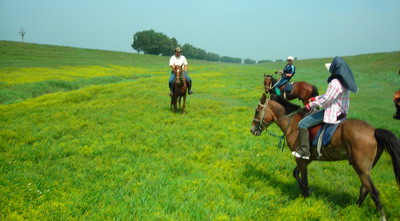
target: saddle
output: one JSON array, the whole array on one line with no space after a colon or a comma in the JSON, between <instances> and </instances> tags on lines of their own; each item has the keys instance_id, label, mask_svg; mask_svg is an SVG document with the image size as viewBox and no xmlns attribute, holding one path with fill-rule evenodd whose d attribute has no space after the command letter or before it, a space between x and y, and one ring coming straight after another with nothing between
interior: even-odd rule
<instances>
[{"instance_id":1,"label":"saddle","mask_svg":"<svg viewBox=\"0 0 400 221\"><path fill-rule=\"evenodd\" d=\"M287 83L279 87L279 88L282 92L284 98L286 99L286 96L292 94L293 82L287 82Z\"/></svg>"},{"instance_id":2,"label":"saddle","mask_svg":"<svg viewBox=\"0 0 400 221\"><path fill-rule=\"evenodd\" d=\"M321 155L320 151L322 147L327 147L330 143L333 136L338 126L345 120L346 120L346 114L340 114L338 118L338 122L335 124L329 124L323 123L318 125L311 128L309 128L309 132L310 146L312 147L316 147L318 151L319 157L318 155L318 159Z\"/></svg>"},{"instance_id":3,"label":"saddle","mask_svg":"<svg viewBox=\"0 0 400 221\"><path fill-rule=\"evenodd\" d=\"M293 86L293 82L287 82L287 83L279 87L280 90L284 92L289 92L287 93L291 94Z\"/></svg>"}]
</instances>

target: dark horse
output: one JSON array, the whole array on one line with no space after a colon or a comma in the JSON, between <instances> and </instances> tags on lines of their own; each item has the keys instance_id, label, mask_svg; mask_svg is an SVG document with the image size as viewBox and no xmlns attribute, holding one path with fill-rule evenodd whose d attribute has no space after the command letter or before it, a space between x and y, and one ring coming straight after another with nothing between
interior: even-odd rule
<instances>
[{"instance_id":1,"label":"dark horse","mask_svg":"<svg viewBox=\"0 0 400 221\"><path fill-rule=\"evenodd\" d=\"M183 114L185 107L187 91L187 86L186 79L183 73L183 67L181 66L175 66L175 67L173 71L174 72L176 77L174 82L173 85L173 94L171 98L171 109L173 105L176 113L178 110L177 104L179 101L179 108ZM183 104L181 108L181 100L183 96Z\"/></svg>"},{"instance_id":2,"label":"dark horse","mask_svg":"<svg viewBox=\"0 0 400 221\"><path fill-rule=\"evenodd\" d=\"M291 100L298 98L298 99L302 100L303 104L306 104L310 98L319 95L318 89L315 86L303 81L299 82L294 82L292 87L292 91L290 94L286 95L286 99ZM275 91L271 88L276 84L277 80L275 79L274 79L272 75L265 75L264 73L264 85L265 91L266 93L275 94ZM280 86L280 90L283 91L284 86L286 85Z\"/></svg>"},{"instance_id":3,"label":"dark horse","mask_svg":"<svg viewBox=\"0 0 400 221\"><path fill-rule=\"evenodd\" d=\"M314 160L329 161L348 160L358 175L361 181L360 194L357 203L360 207L369 192L378 210L381 214L384 220L385 216L381 204L378 191L371 179L371 170L380 158L383 151L387 150L391 157L398 188L400 188L400 141L398 137L388 130L372 128L366 121L351 119L343 121L338 127L332 138L331 142L327 147L323 149L323 155L318 159L317 148L311 148L311 159L307 160L295 158L297 166L293 169L293 176L297 181L302 191L304 197L309 196L307 173L307 165ZM295 151L299 145L298 136L298 124L305 113L304 109L287 101L280 97L274 95L272 99L267 98L267 94L263 94L257 107L250 131L254 135L259 136L271 123L276 123L284 133L288 145L291 151Z\"/></svg>"}]
</instances>

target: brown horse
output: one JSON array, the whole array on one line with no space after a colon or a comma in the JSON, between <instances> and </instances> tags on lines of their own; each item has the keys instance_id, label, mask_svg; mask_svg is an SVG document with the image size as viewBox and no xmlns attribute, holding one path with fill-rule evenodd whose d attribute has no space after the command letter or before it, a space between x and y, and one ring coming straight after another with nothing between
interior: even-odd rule
<instances>
[{"instance_id":1,"label":"brown horse","mask_svg":"<svg viewBox=\"0 0 400 221\"><path fill-rule=\"evenodd\" d=\"M179 101L179 108L183 114L185 109L187 86L186 79L183 73L183 66L175 66L174 70L173 71L175 74L175 80L173 84L173 94L171 98L171 109L173 105L174 107L175 112L179 111L178 110L177 104ZM181 100L183 96L183 104L181 108Z\"/></svg>"},{"instance_id":2,"label":"brown horse","mask_svg":"<svg viewBox=\"0 0 400 221\"><path fill-rule=\"evenodd\" d=\"M400 89L396 91L394 95L393 101L395 105L396 109L396 113L393 116L394 119L396 119L400 120Z\"/></svg>"},{"instance_id":3,"label":"brown horse","mask_svg":"<svg viewBox=\"0 0 400 221\"><path fill-rule=\"evenodd\" d=\"M297 166L293 169L293 176L297 181L305 198L309 195L307 172L307 165L314 160L329 161L348 160L358 175L361 181L360 195L357 202L360 207L369 192L370 193L378 211L381 213L383 219L386 219L381 205L378 191L370 178L371 170L379 159L385 148L390 154L393 164L397 185L400 189L400 141L398 137L391 132L383 129L375 129L365 122L360 120L349 119L343 121L338 127L332 138L331 142L328 146L323 148L323 155L318 159L317 148L311 147L311 160L307 160L295 158ZM254 135L259 136L271 123L276 123L284 133L288 145L291 151L295 151L299 145L298 134L298 124L305 114L305 110L276 95L271 100L264 93L257 107L250 131Z\"/></svg>"},{"instance_id":4,"label":"brown horse","mask_svg":"<svg viewBox=\"0 0 400 221\"><path fill-rule=\"evenodd\" d=\"M306 82L302 81L300 82L294 82L293 85L292 90L290 94L286 95L286 99L291 100L298 98L300 100L302 100L303 104L309 103L308 102L308 100L312 97L318 96L319 94L317 87ZM272 89L275 84L276 84L277 80L272 77L274 76L270 75L265 75L264 73L264 83L265 93L275 94L275 90ZM282 91L285 86L284 84L283 86L282 86L278 88Z\"/></svg>"}]
</instances>

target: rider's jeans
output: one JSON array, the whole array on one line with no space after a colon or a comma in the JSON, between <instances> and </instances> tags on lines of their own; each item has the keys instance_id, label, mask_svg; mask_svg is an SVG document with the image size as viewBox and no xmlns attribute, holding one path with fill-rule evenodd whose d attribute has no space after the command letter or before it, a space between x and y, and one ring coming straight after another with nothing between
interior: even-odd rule
<instances>
[{"instance_id":1,"label":"rider's jeans","mask_svg":"<svg viewBox=\"0 0 400 221\"><path fill-rule=\"evenodd\" d=\"M281 79L277 82L275 88L276 86L276 88L281 86L287 83L287 81L288 83L290 79L282 79L284 78Z\"/></svg>"},{"instance_id":2,"label":"rider's jeans","mask_svg":"<svg viewBox=\"0 0 400 221\"><path fill-rule=\"evenodd\" d=\"M315 126L323 122L323 119L325 110L320 110L320 111L313 113L309 115L302 119L299 123L299 128L302 128L307 129L311 127Z\"/></svg>"}]
</instances>

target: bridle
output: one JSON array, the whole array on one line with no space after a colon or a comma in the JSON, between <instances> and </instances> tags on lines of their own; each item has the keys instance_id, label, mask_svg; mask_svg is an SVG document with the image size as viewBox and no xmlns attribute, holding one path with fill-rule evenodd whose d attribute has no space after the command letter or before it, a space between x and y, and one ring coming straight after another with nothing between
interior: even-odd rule
<instances>
[{"instance_id":1,"label":"bridle","mask_svg":"<svg viewBox=\"0 0 400 221\"><path fill-rule=\"evenodd\" d=\"M264 76L264 79L269 79L271 80L269 85L267 85L265 86L265 90L266 92L268 88L268 91L272 90L278 83L280 79L278 78L275 84L273 85L272 86L273 80L272 76L268 75L269 76Z\"/></svg>"},{"instance_id":2,"label":"bridle","mask_svg":"<svg viewBox=\"0 0 400 221\"><path fill-rule=\"evenodd\" d=\"M175 67L174 72L176 76L176 82L178 83L182 83L183 81L184 76L183 73L183 69L181 65L180 68L176 68Z\"/></svg>"},{"instance_id":3,"label":"bridle","mask_svg":"<svg viewBox=\"0 0 400 221\"><path fill-rule=\"evenodd\" d=\"M270 98L267 98L264 105L263 103L262 105L261 101L258 105L262 107L263 107L261 114L260 119L258 119L254 118L253 120L254 122L258 122L260 123L258 127L259 127L260 130L264 130L265 129L270 125L276 122L274 121L268 122L268 123L264 121L264 118L267 111L269 100L270 102Z\"/></svg>"},{"instance_id":4,"label":"bridle","mask_svg":"<svg viewBox=\"0 0 400 221\"><path fill-rule=\"evenodd\" d=\"M259 105L263 107L261 114L260 119L258 119L254 118L253 121L255 122L259 122L258 128L261 132L262 131L267 129L267 127L276 122L284 119L289 118L289 120L285 129L282 136L277 135L272 133L268 131L268 134L274 137L276 137L280 138L278 148L283 150L283 149L285 145L285 136L287 136L293 133L294 131L288 134L287 133L288 130L292 119L294 115L295 115L302 109L300 109L289 114L276 120L275 122L275 120L268 122L268 123L264 121L264 118L268 108L268 104L270 100L270 97L269 99L267 94L266 93L267 98L264 105L260 101ZM282 146L282 142L283 140L283 144Z\"/></svg>"},{"instance_id":5,"label":"bridle","mask_svg":"<svg viewBox=\"0 0 400 221\"><path fill-rule=\"evenodd\" d=\"M266 85L265 87L265 91L267 91L268 89L268 91L273 89L272 82L272 76L264 76L264 81L266 79L270 79L270 81L269 85Z\"/></svg>"}]
</instances>

